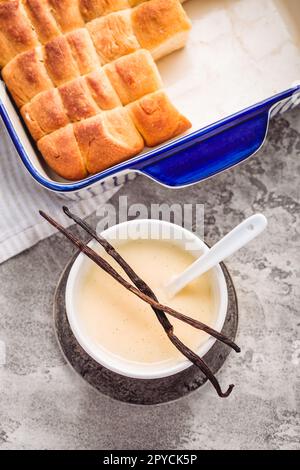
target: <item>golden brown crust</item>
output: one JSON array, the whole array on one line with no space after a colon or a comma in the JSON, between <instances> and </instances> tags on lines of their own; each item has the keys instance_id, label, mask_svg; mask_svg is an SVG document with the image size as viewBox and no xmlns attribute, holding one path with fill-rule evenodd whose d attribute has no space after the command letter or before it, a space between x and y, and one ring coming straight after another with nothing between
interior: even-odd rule
<instances>
[{"instance_id":1,"label":"golden brown crust","mask_svg":"<svg viewBox=\"0 0 300 470\"><path fill-rule=\"evenodd\" d=\"M13 57L13 54L10 46L7 40L4 35L0 32L0 69L6 65Z\"/></svg>"},{"instance_id":2,"label":"golden brown crust","mask_svg":"<svg viewBox=\"0 0 300 470\"><path fill-rule=\"evenodd\" d=\"M62 31L67 32L71 31L77 28L80 28L84 26L84 22L80 12L78 0L48 0L53 14Z\"/></svg>"},{"instance_id":3,"label":"golden brown crust","mask_svg":"<svg viewBox=\"0 0 300 470\"><path fill-rule=\"evenodd\" d=\"M73 132L73 127L70 123L69 125L50 134L42 138L38 143L38 147L48 165L59 175L64 178L70 180L79 180L86 177L87 173L84 162Z\"/></svg>"},{"instance_id":4,"label":"golden brown crust","mask_svg":"<svg viewBox=\"0 0 300 470\"><path fill-rule=\"evenodd\" d=\"M71 49L69 45L65 36L60 36L46 44L44 51L44 55L45 65L47 69L49 75L55 85L59 86L79 76L80 74L78 67L73 57Z\"/></svg>"},{"instance_id":5,"label":"golden brown crust","mask_svg":"<svg viewBox=\"0 0 300 470\"><path fill-rule=\"evenodd\" d=\"M100 111L98 107L90 94L89 89L83 77L81 77L60 87L59 90L62 100L64 106L69 119L73 122L88 118L95 115Z\"/></svg>"},{"instance_id":6,"label":"golden brown crust","mask_svg":"<svg viewBox=\"0 0 300 470\"><path fill-rule=\"evenodd\" d=\"M57 89L51 89L36 96L32 101L21 108L21 113L26 124L32 136L36 140L40 140L43 136L53 132L58 129L65 126L70 122L65 112L61 98Z\"/></svg>"},{"instance_id":7,"label":"golden brown crust","mask_svg":"<svg viewBox=\"0 0 300 470\"><path fill-rule=\"evenodd\" d=\"M17 0L15 1L8 1L0 2L0 66L2 67L5 65L18 54L31 49L39 45L39 42L35 33L29 21L24 13L21 1Z\"/></svg>"},{"instance_id":8,"label":"golden brown crust","mask_svg":"<svg viewBox=\"0 0 300 470\"><path fill-rule=\"evenodd\" d=\"M102 18L95 19L86 25L92 37L94 44L103 64L108 63L122 56L130 53L140 48L132 29L131 18L131 10L126 10L118 13L113 13Z\"/></svg>"},{"instance_id":9,"label":"golden brown crust","mask_svg":"<svg viewBox=\"0 0 300 470\"><path fill-rule=\"evenodd\" d=\"M121 105L121 102L119 98L103 70L99 69L89 74L85 78L86 83L94 100L97 104L100 109L105 110L110 110Z\"/></svg>"},{"instance_id":10,"label":"golden brown crust","mask_svg":"<svg viewBox=\"0 0 300 470\"><path fill-rule=\"evenodd\" d=\"M72 52L73 56L75 59L81 75L87 74L91 72L100 66L100 61L90 36L86 28L82 28L67 34L66 37Z\"/></svg>"},{"instance_id":11,"label":"golden brown crust","mask_svg":"<svg viewBox=\"0 0 300 470\"><path fill-rule=\"evenodd\" d=\"M40 49L36 49L20 54L5 66L2 72L3 78L17 105L20 107L25 104L36 95L53 87L53 84L50 79L44 66Z\"/></svg>"},{"instance_id":12,"label":"golden brown crust","mask_svg":"<svg viewBox=\"0 0 300 470\"><path fill-rule=\"evenodd\" d=\"M105 67L105 71L119 96L123 105L125 105L159 89L162 87L162 82L156 65L149 51L141 49L131 54L123 57L122 57Z\"/></svg>"},{"instance_id":13,"label":"golden brown crust","mask_svg":"<svg viewBox=\"0 0 300 470\"><path fill-rule=\"evenodd\" d=\"M191 28L191 23L186 14L183 8L180 4L178 0L151 0L151 1L143 3L135 8L132 13L132 23L134 32L142 48L152 51L159 47L164 43L179 33L188 32Z\"/></svg>"},{"instance_id":14,"label":"golden brown crust","mask_svg":"<svg viewBox=\"0 0 300 470\"><path fill-rule=\"evenodd\" d=\"M128 109L135 125L143 137L147 146L152 147L160 144L181 134L191 128L191 124L189 120L179 113L179 112L172 104L164 91L159 91L150 95L146 96L140 100L128 106Z\"/></svg>"},{"instance_id":15,"label":"golden brown crust","mask_svg":"<svg viewBox=\"0 0 300 470\"><path fill-rule=\"evenodd\" d=\"M89 173L93 174L104 170L132 157L141 151L144 146L143 140L134 126L125 109L121 108L114 109L116 110L106 112L74 125L75 136L84 159Z\"/></svg>"},{"instance_id":16,"label":"golden brown crust","mask_svg":"<svg viewBox=\"0 0 300 470\"><path fill-rule=\"evenodd\" d=\"M145 2L146 1L150 1L148 0L129 0L129 3L131 7L134 7L140 4Z\"/></svg>"},{"instance_id":17,"label":"golden brown crust","mask_svg":"<svg viewBox=\"0 0 300 470\"><path fill-rule=\"evenodd\" d=\"M86 22L90 21L94 19L108 14L114 12L124 9L129 8L128 0L79 0L81 14Z\"/></svg>"},{"instance_id":18,"label":"golden brown crust","mask_svg":"<svg viewBox=\"0 0 300 470\"><path fill-rule=\"evenodd\" d=\"M38 35L40 41L44 44L61 34L60 28L58 26L52 14L47 0L23 0L24 7L30 20L34 27Z\"/></svg>"}]
</instances>

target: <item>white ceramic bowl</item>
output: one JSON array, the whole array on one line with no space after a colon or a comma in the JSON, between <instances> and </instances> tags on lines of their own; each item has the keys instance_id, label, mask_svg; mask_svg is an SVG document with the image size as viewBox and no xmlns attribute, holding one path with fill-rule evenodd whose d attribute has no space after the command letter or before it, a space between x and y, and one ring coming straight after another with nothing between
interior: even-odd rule
<instances>
[{"instance_id":1,"label":"white ceramic bowl","mask_svg":"<svg viewBox=\"0 0 300 470\"><path fill-rule=\"evenodd\" d=\"M91 261L81 253L77 258L72 267L69 276L66 289L66 307L68 319L72 330L81 347L96 361L100 364L116 373L129 377L141 379L155 379L170 376L186 369L192 365L185 357L177 361L167 361L155 364L141 364L121 358L95 343L84 332L78 315L76 297L83 276L89 268ZM114 226L101 233L108 240L113 241L116 247L130 239L145 238L169 240L188 250L197 258L209 249L204 242L194 234L179 226L167 222L156 220L135 220ZM213 287L217 312L214 329L221 331L225 321L228 303L227 285L221 268L218 264L212 271L213 277ZM202 358L212 347L216 338L210 337L196 352ZM89 246L94 249L99 247L98 242L92 241Z\"/></svg>"}]
</instances>

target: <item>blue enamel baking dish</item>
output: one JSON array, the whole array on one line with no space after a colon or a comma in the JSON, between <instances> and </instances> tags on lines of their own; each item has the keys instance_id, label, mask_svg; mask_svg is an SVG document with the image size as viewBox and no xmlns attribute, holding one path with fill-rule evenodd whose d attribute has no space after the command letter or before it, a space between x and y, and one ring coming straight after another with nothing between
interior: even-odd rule
<instances>
[{"instance_id":1,"label":"blue enamel baking dish","mask_svg":"<svg viewBox=\"0 0 300 470\"><path fill-rule=\"evenodd\" d=\"M300 76L300 48L294 34L294 27L300 32L300 18L287 5L294 0L285 0L283 11L277 0L267 2L275 7L260 13L256 5L254 12L250 0L241 0L235 3L235 10L229 12L225 2L218 2L218 10L210 9L207 1L190 0L185 5L194 25L190 42L185 49L164 59L158 64L168 92L173 100L191 119L194 125L190 133L156 148L149 150L134 158L81 181L71 182L60 179L47 168L30 138L3 84L0 91L0 114L17 152L28 171L37 182L47 189L63 193L78 191L125 172L139 172L168 187L181 187L193 184L213 176L240 163L258 151L265 141L270 117L274 109L285 109L300 103L300 85L292 85ZM272 21L272 33L276 39L277 57L274 61L273 38L268 36L270 44L262 47L266 40L266 25L264 21ZM252 23L251 31L246 33L242 23L251 19ZM235 27L232 32L226 19L229 14ZM211 35L212 28L219 32L215 35ZM256 34L250 38L254 27ZM282 66L282 75L277 74ZM300 12L300 1L296 11ZM281 38L282 46L277 44ZM254 39L258 43L255 49Z\"/></svg>"}]
</instances>

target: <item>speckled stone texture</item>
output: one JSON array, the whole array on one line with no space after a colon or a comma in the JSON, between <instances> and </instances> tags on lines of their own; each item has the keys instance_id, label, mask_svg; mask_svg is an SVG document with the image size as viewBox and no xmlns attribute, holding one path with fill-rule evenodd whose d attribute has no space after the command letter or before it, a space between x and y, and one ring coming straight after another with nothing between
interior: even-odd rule
<instances>
[{"instance_id":1,"label":"speckled stone texture","mask_svg":"<svg viewBox=\"0 0 300 470\"><path fill-rule=\"evenodd\" d=\"M219 375L222 385L232 381L237 385L230 399L220 400L209 385L176 403L154 407L135 407L110 400L91 388L65 363L55 339L52 321L52 304L54 292L59 276L72 253L72 249L59 234L41 243L32 249L0 266L0 340L6 344L6 365L0 366L0 449L284 449L299 449L300 423L299 372L300 368L299 309L300 297L299 282L300 249L299 234L300 113L298 108L272 121L267 145L247 163L199 185L178 191L165 189L142 177L128 184L121 193L128 195L129 202L162 202L205 203L205 240L212 245L243 218L260 210L269 218L269 230L257 240L229 260L227 264L233 277L239 298L240 318L238 341L242 348L241 356L232 353Z\"/></svg>"}]
</instances>

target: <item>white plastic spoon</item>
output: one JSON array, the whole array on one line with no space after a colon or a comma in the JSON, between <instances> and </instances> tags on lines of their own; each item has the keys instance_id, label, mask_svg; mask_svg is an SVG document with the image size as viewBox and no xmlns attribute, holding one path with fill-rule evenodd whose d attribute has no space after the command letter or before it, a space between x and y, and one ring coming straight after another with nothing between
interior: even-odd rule
<instances>
[{"instance_id":1,"label":"white plastic spoon","mask_svg":"<svg viewBox=\"0 0 300 470\"><path fill-rule=\"evenodd\" d=\"M191 282L202 275L246 245L264 231L268 223L266 217L261 214L256 214L247 219L234 229L215 245L206 253L196 261L184 272L172 280L164 288L169 298L172 298Z\"/></svg>"}]
</instances>

